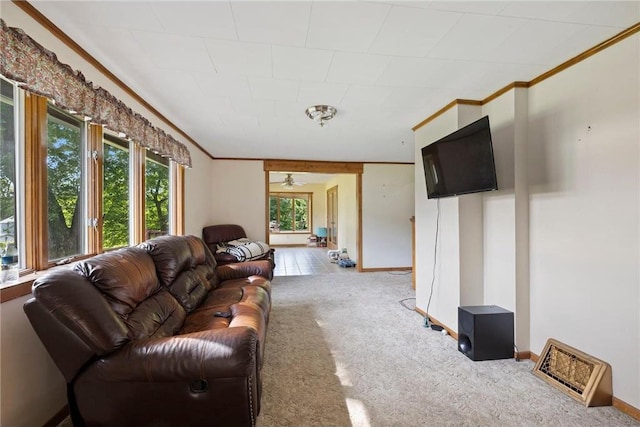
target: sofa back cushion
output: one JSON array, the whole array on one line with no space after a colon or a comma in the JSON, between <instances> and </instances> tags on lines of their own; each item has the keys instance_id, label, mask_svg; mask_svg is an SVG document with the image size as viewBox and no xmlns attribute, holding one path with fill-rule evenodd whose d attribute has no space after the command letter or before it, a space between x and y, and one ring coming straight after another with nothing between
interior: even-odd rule
<instances>
[{"instance_id":1,"label":"sofa back cushion","mask_svg":"<svg viewBox=\"0 0 640 427\"><path fill-rule=\"evenodd\" d=\"M216 252L218 243L234 240L247 237L246 233L242 226L235 224L222 224L218 225L205 226L202 231L203 239L206 245L212 253Z\"/></svg>"},{"instance_id":2,"label":"sofa back cushion","mask_svg":"<svg viewBox=\"0 0 640 427\"><path fill-rule=\"evenodd\" d=\"M45 311L50 313L65 328L69 330L83 342L97 356L108 354L130 341L128 328L122 318L115 313L107 300L96 287L92 286L89 280L68 268L61 268L49 272L36 280L33 285L33 294L37 302ZM39 333L48 333L51 329L55 330L56 325L48 324L33 324ZM72 358L76 355L72 355L65 358ZM65 353L62 348L60 352Z\"/></svg>"},{"instance_id":3,"label":"sofa back cushion","mask_svg":"<svg viewBox=\"0 0 640 427\"><path fill-rule=\"evenodd\" d=\"M170 288L178 275L183 271L191 267L191 250L187 242L183 237L173 236L161 236L142 243L137 247L144 249L153 260L158 277L163 287Z\"/></svg>"},{"instance_id":4,"label":"sofa back cushion","mask_svg":"<svg viewBox=\"0 0 640 427\"><path fill-rule=\"evenodd\" d=\"M143 250L139 248L127 248L99 255L81 262L76 265L74 269L92 283L102 294L112 309L122 320L129 329L128 337L133 340L144 338L168 336L175 334L181 327L186 315L184 309L165 289L161 287L156 274L156 267L151 257Z\"/></svg>"},{"instance_id":5,"label":"sofa back cushion","mask_svg":"<svg viewBox=\"0 0 640 427\"><path fill-rule=\"evenodd\" d=\"M160 282L180 303L187 312L191 312L201 304L213 286L217 285L214 270L210 263L203 242L195 236L162 236L142 243L138 246L145 250L153 259Z\"/></svg>"},{"instance_id":6,"label":"sofa back cushion","mask_svg":"<svg viewBox=\"0 0 640 427\"><path fill-rule=\"evenodd\" d=\"M196 236L191 235L185 237L191 249L193 257L192 268L200 278L208 283L210 289L214 289L218 287L220 281L216 273L217 263L213 255L206 245L204 241Z\"/></svg>"}]
</instances>

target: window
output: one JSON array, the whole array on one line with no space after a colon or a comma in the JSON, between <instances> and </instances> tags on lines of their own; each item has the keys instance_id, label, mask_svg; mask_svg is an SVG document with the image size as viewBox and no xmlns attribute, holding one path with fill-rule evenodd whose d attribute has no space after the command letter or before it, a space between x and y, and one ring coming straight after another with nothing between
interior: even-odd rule
<instances>
[{"instance_id":1,"label":"window","mask_svg":"<svg viewBox=\"0 0 640 427\"><path fill-rule=\"evenodd\" d=\"M169 233L169 160L153 153L147 150L145 166L145 238L151 238Z\"/></svg>"},{"instance_id":2,"label":"window","mask_svg":"<svg viewBox=\"0 0 640 427\"><path fill-rule=\"evenodd\" d=\"M183 233L184 174L183 168L167 159L149 152L140 145L117 138L113 133L106 133L101 125L89 123L59 108L42 96L25 93L14 84L0 77L0 254L11 244L15 245L23 275L35 270L44 270L56 264L141 242L147 238L171 232Z\"/></svg>"},{"instance_id":3,"label":"window","mask_svg":"<svg viewBox=\"0 0 640 427\"><path fill-rule=\"evenodd\" d=\"M47 129L48 140L47 147L47 178L48 246L49 260L56 260L84 253L84 208L84 175L83 148L85 140L84 135L84 123L50 106L48 110Z\"/></svg>"},{"instance_id":4,"label":"window","mask_svg":"<svg viewBox=\"0 0 640 427\"><path fill-rule=\"evenodd\" d=\"M5 251L8 246L13 246L17 251L18 247L18 229L17 200L16 190L17 186L16 161L16 131L15 127L16 117L16 107L14 85L0 78L0 251Z\"/></svg>"},{"instance_id":5,"label":"window","mask_svg":"<svg viewBox=\"0 0 640 427\"><path fill-rule=\"evenodd\" d=\"M0 255L9 247L12 254L18 253L22 276L66 262L100 253L104 250L143 242L146 228L165 234L169 232L184 234L184 165L192 163L187 147L130 109L104 89L97 88L83 78L79 71L69 72L69 66L59 62L47 52L31 49L30 58L36 62L44 60L48 68L35 77L46 80L46 85L34 83L31 63L13 62L2 71L23 84L19 85L0 74ZM33 41L27 34L7 30L12 54L20 56L22 50L31 48ZM105 128L112 126L116 131L127 132L133 140L130 144L104 137ZM154 147L177 161L172 162L153 155L146 156L145 147ZM23 278L11 295L27 291L31 277ZM4 283L0 283L1 295L4 301ZM142 101L135 93L128 93L132 98ZM167 122L165 118L155 113L155 117ZM62 107L79 111L63 111ZM116 87L122 83L114 80Z\"/></svg>"},{"instance_id":6,"label":"window","mask_svg":"<svg viewBox=\"0 0 640 427\"><path fill-rule=\"evenodd\" d=\"M311 228L310 220L311 216L311 193L270 193L270 228L282 232L310 232Z\"/></svg>"},{"instance_id":7,"label":"window","mask_svg":"<svg viewBox=\"0 0 640 427\"><path fill-rule=\"evenodd\" d=\"M127 246L130 244L130 220L131 215L130 202L130 156L129 143L109 135L105 134L103 144L103 226L102 233L104 250Z\"/></svg>"}]
</instances>

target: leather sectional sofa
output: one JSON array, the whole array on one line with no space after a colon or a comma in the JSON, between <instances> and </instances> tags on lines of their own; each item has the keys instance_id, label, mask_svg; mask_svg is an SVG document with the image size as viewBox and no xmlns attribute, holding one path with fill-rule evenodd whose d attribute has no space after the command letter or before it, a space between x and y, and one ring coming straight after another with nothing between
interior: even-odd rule
<instances>
[{"instance_id":1,"label":"leather sectional sofa","mask_svg":"<svg viewBox=\"0 0 640 427\"><path fill-rule=\"evenodd\" d=\"M46 274L33 284L33 298L25 303L24 309L34 328L67 382L69 408L74 426L254 426L260 408L261 376L267 326L271 306L270 289L271 266L268 261L257 261L219 266L202 240L194 236L163 236L137 246L107 253L79 262L72 268L61 268Z\"/></svg>"}]
</instances>

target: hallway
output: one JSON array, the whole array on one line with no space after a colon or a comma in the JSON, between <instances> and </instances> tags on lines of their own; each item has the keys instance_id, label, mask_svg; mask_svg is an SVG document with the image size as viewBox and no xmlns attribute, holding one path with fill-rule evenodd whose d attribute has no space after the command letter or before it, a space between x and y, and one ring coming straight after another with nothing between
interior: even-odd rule
<instances>
[{"instance_id":1,"label":"hallway","mask_svg":"<svg viewBox=\"0 0 640 427\"><path fill-rule=\"evenodd\" d=\"M356 267L345 268L341 267L336 263L331 262L327 254L328 248L308 247L275 247L275 260L276 266L274 270L274 276L284 276L315 275L333 273L337 273L352 274L357 272Z\"/></svg>"}]
</instances>

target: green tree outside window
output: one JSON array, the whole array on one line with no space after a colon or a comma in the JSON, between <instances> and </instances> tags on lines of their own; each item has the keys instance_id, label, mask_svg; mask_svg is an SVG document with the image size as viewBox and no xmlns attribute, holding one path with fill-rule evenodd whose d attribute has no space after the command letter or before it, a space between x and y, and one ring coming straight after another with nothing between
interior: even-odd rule
<instances>
[{"instance_id":1,"label":"green tree outside window","mask_svg":"<svg viewBox=\"0 0 640 427\"><path fill-rule=\"evenodd\" d=\"M146 193L145 200L145 217L146 237L150 238L169 233L169 160L148 152L146 161L145 180Z\"/></svg>"},{"instance_id":2,"label":"green tree outside window","mask_svg":"<svg viewBox=\"0 0 640 427\"><path fill-rule=\"evenodd\" d=\"M310 217L310 195L306 193L271 193L269 199L270 225L274 224L279 225L279 231L284 232L306 232L310 231L309 219Z\"/></svg>"},{"instance_id":3,"label":"green tree outside window","mask_svg":"<svg viewBox=\"0 0 640 427\"><path fill-rule=\"evenodd\" d=\"M82 143L81 122L72 119L50 109L47 127L48 135L47 162L48 202L48 222L49 230L48 237L49 259L54 260L82 253L82 205L83 183Z\"/></svg>"},{"instance_id":4,"label":"green tree outside window","mask_svg":"<svg viewBox=\"0 0 640 427\"><path fill-rule=\"evenodd\" d=\"M105 139L103 146L104 157L103 204L103 247L107 249L128 246L130 241L129 224L130 213L129 196L129 154L128 143L115 139Z\"/></svg>"},{"instance_id":5,"label":"green tree outside window","mask_svg":"<svg viewBox=\"0 0 640 427\"><path fill-rule=\"evenodd\" d=\"M16 237L17 226L16 203L16 155L15 126L14 122L15 116L14 90L13 85L4 80L0 79L0 200L0 251L4 250L8 244L18 244Z\"/></svg>"}]
</instances>

